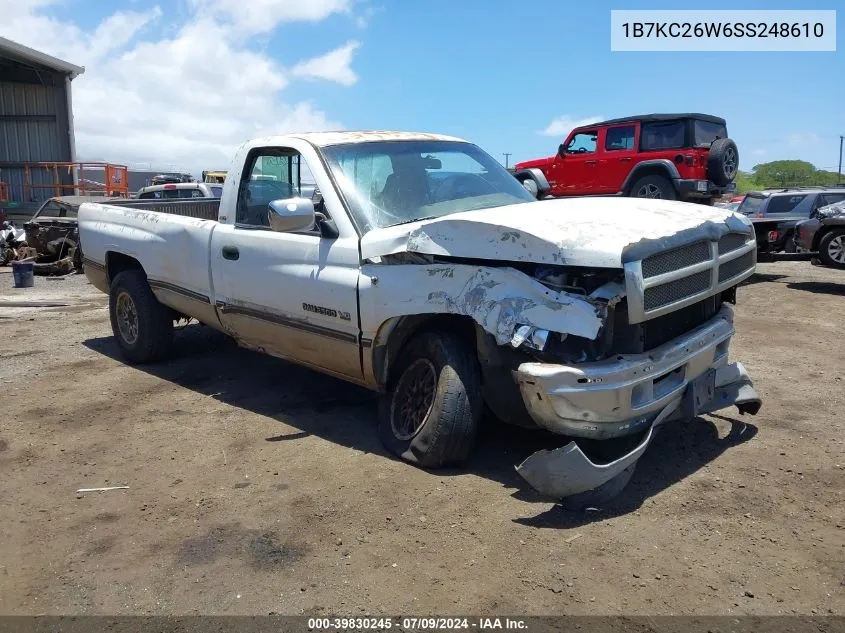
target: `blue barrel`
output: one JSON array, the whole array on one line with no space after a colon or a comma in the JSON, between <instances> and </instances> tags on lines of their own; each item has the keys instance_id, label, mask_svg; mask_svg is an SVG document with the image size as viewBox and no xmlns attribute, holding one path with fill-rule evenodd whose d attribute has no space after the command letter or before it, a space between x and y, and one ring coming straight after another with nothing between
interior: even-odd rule
<instances>
[{"instance_id":1,"label":"blue barrel","mask_svg":"<svg viewBox=\"0 0 845 633\"><path fill-rule=\"evenodd\" d=\"M34 287L34 262L23 262L13 261L12 266L14 285L17 288Z\"/></svg>"}]
</instances>

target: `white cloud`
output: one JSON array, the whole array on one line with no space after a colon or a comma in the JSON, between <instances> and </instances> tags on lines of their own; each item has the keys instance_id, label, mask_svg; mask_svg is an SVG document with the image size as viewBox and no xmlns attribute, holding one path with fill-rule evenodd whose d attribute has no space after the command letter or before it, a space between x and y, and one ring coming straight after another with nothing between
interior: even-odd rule
<instances>
[{"instance_id":1,"label":"white cloud","mask_svg":"<svg viewBox=\"0 0 845 633\"><path fill-rule=\"evenodd\" d=\"M264 52L250 48L243 30L259 28L248 16L235 25L217 16L231 0L194 0L187 19L174 25L174 15L165 15L157 5L145 10L116 12L104 18L97 27L87 30L48 16L50 0L17 0L0 25L1 35L87 68L72 84L77 153L80 159L151 165L158 170L171 165L197 174L203 169L226 168L236 147L249 138L274 133L343 128L308 99L294 104L284 99L284 89L293 77L321 78L351 86L358 78L349 65L358 43L354 41L325 55L300 62L296 74L282 65L296 59L277 60ZM259 27L264 33L282 21L321 19L334 12L347 10L346 2L323 0L300 1L263 0L243 6L264 6L270 13ZM204 10L211 1L216 8L212 11Z\"/></svg>"},{"instance_id":2,"label":"white cloud","mask_svg":"<svg viewBox=\"0 0 845 633\"><path fill-rule=\"evenodd\" d=\"M360 14L356 18L356 23L359 28L366 28L375 15L380 11L383 10L383 7L364 6Z\"/></svg>"},{"instance_id":3,"label":"white cloud","mask_svg":"<svg viewBox=\"0 0 845 633\"><path fill-rule=\"evenodd\" d=\"M301 62L295 65L291 71L292 76L309 79L320 79L337 82L342 85L349 86L355 84L359 78L351 68L352 57L356 50L360 47L360 43L356 41L351 41L343 46L327 53L322 56Z\"/></svg>"},{"instance_id":4,"label":"white cloud","mask_svg":"<svg viewBox=\"0 0 845 633\"><path fill-rule=\"evenodd\" d=\"M320 21L335 13L350 13L352 0L193 0L193 4L202 12L208 11L219 17L223 17L240 30L255 34L272 31L279 23L299 21Z\"/></svg>"},{"instance_id":5,"label":"white cloud","mask_svg":"<svg viewBox=\"0 0 845 633\"><path fill-rule=\"evenodd\" d=\"M553 119L547 127L538 133L547 136L556 136L554 137L566 136L573 129L584 125L588 125L599 121L604 118L600 116L595 116L577 119L567 115L563 115Z\"/></svg>"}]
</instances>

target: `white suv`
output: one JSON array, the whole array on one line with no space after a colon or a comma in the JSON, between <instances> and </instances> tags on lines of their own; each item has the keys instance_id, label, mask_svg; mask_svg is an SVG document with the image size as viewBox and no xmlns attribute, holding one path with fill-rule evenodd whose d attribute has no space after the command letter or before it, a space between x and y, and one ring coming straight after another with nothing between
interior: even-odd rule
<instances>
[{"instance_id":1,"label":"white suv","mask_svg":"<svg viewBox=\"0 0 845 633\"><path fill-rule=\"evenodd\" d=\"M138 192L137 199L181 199L204 198L220 198L222 193L223 185L205 183L192 182L188 183L174 183L158 185L153 185L141 188Z\"/></svg>"}]
</instances>

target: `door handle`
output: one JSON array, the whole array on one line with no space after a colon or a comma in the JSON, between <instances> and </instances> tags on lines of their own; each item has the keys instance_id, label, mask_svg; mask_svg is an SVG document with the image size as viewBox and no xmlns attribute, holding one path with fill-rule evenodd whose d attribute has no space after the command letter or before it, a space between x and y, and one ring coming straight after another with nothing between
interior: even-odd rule
<instances>
[{"instance_id":1,"label":"door handle","mask_svg":"<svg viewBox=\"0 0 845 633\"><path fill-rule=\"evenodd\" d=\"M587 165L593 165L597 163L597 160L593 159L594 160L587 160L583 162Z\"/></svg>"},{"instance_id":2,"label":"door handle","mask_svg":"<svg viewBox=\"0 0 845 633\"><path fill-rule=\"evenodd\" d=\"M619 158L620 162L629 162L633 159L630 157L625 157L623 158Z\"/></svg>"},{"instance_id":3,"label":"door handle","mask_svg":"<svg viewBox=\"0 0 845 633\"><path fill-rule=\"evenodd\" d=\"M231 260L239 260L239 250L236 246L228 245L224 245L222 248L222 255L224 259Z\"/></svg>"}]
</instances>

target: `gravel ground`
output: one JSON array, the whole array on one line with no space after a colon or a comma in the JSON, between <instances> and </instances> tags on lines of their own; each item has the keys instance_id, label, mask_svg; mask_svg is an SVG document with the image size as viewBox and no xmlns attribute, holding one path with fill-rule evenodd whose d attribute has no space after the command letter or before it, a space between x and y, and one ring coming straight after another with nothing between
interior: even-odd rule
<instances>
[{"instance_id":1,"label":"gravel ground","mask_svg":"<svg viewBox=\"0 0 845 633\"><path fill-rule=\"evenodd\" d=\"M133 368L121 362L111 336L105 297L75 274L56 281L37 277L35 288L14 290L9 269L0 269L0 496L0 614L442 614L845 614L845 459L843 431L845 352L842 325L845 272L790 261L759 265L758 274L740 289L733 357L743 360L765 402L759 416L742 418L733 410L667 427L644 456L623 496L599 509L572 513L537 498L512 467L549 440L547 435L508 428L487 419L476 452L465 468L430 473L388 457L376 439L374 396L357 388L285 362L245 351L206 327L188 326L177 334L176 356L169 363ZM77 488L125 485L129 489L77 495ZM11 307L20 301L65 303L55 307Z\"/></svg>"}]
</instances>

